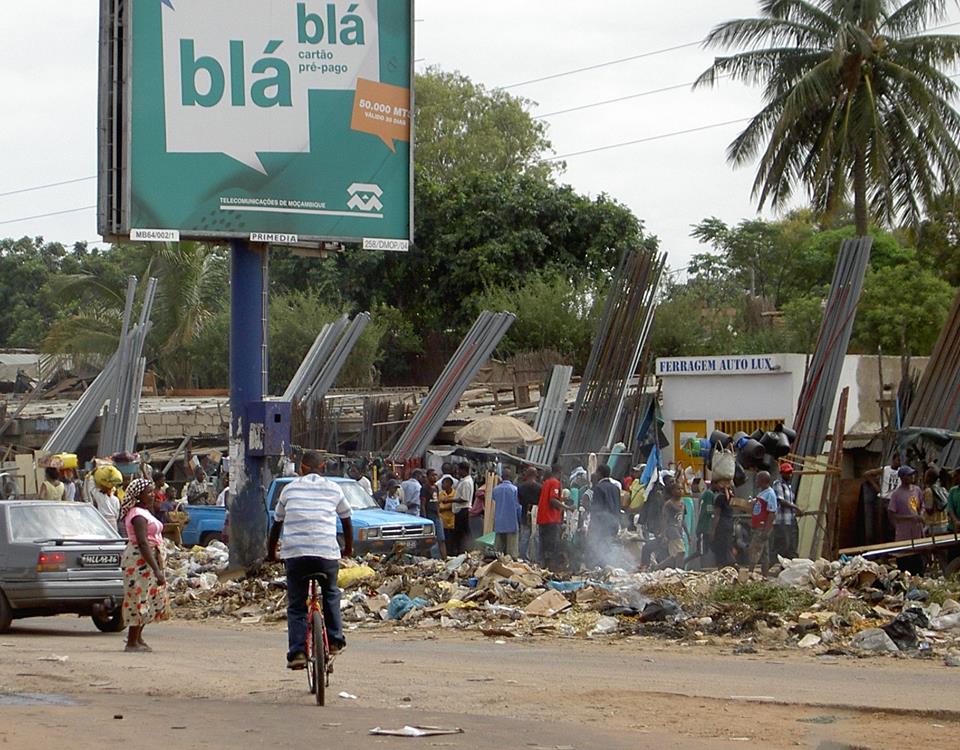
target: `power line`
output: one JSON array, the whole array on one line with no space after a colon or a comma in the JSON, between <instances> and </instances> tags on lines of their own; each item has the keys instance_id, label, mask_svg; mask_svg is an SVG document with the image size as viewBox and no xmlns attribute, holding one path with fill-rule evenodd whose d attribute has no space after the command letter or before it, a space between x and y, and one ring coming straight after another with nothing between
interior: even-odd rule
<instances>
[{"instance_id":1,"label":"power line","mask_svg":"<svg viewBox=\"0 0 960 750\"><path fill-rule=\"evenodd\" d=\"M92 205L75 208L51 212L30 216L22 217L15 219L11 219L0 221L0 225L17 223L42 218L72 213L94 209L98 206Z\"/></svg>"},{"instance_id":2,"label":"power line","mask_svg":"<svg viewBox=\"0 0 960 750\"><path fill-rule=\"evenodd\" d=\"M691 82L673 85L656 89L649 90L624 96L592 103L569 108L540 115L532 116L532 119L544 119L568 113L587 109L637 98L673 90L689 88L696 82L691 80ZM733 74L723 74L715 78L729 78Z\"/></svg>"},{"instance_id":3,"label":"power line","mask_svg":"<svg viewBox=\"0 0 960 750\"><path fill-rule=\"evenodd\" d=\"M675 131L620 143L607 145L559 155L546 158L545 161L552 161L569 158L576 156L609 150L642 143L664 139L681 135L712 129L749 121L751 117L737 119L683 130Z\"/></svg>"},{"instance_id":4,"label":"power line","mask_svg":"<svg viewBox=\"0 0 960 750\"><path fill-rule=\"evenodd\" d=\"M645 58L700 45L706 40L701 39L695 41L631 56L574 69L498 87L500 91L558 78ZM960 22L953 22L925 29L923 33L927 33L960 25Z\"/></svg>"},{"instance_id":5,"label":"power line","mask_svg":"<svg viewBox=\"0 0 960 750\"><path fill-rule=\"evenodd\" d=\"M85 177L77 178L19 189L9 191L0 193L0 197L7 196L35 191L71 184L97 179L95 175Z\"/></svg>"},{"instance_id":6,"label":"power line","mask_svg":"<svg viewBox=\"0 0 960 750\"><path fill-rule=\"evenodd\" d=\"M587 71L593 70L666 53L689 47L700 45L704 40L698 40L691 42L627 57L583 67L498 87L499 89L504 90L563 77Z\"/></svg>"}]
</instances>

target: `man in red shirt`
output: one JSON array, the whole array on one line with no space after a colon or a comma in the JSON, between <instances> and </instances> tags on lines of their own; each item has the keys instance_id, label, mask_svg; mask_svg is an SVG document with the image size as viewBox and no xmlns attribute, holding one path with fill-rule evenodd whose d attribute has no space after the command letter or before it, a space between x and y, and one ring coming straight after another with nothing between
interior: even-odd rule
<instances>
[{"instance_id":1,"label":"man in red shirt","mask_svg":"<svg viewBox=\"0 0 960 750\"><path fill-rule=\"evenodd\" d=\"M560 542L564 510L574 510L571 506L564 504L561 498L561 482L562 468L555 463L551 468L547 478L543 483L538 504L537 519L541 550L542 562L548 569L557 570L560 564Z\"/></svg>"}]
</instances>

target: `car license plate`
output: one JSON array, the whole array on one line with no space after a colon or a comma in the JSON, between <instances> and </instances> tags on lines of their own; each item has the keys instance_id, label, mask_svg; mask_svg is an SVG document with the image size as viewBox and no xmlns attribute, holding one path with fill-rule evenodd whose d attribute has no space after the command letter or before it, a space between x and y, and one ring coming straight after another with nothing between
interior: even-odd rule
<instances>
[{"instance_id":1,"label":"car license plate","mask_svg":"<svg viewBox=\"0 0 960 750\"><path fill-rule=\"evenodd\" d=\"M120 555L116 553L86 553L81 555L80 560L81 564L85 567L119 567L120 563Z\"/></svg>"}]
</instances>

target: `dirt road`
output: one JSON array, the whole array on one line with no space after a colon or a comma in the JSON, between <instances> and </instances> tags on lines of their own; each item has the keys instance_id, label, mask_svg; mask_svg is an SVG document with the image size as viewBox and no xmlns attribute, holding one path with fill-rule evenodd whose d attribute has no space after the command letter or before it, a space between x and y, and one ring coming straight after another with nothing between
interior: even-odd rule
<instances>
[{"instance_id":1,"label":"dirt road","mask_svg":"<svg viewBox=\"0 0 960 750\"><path fill-rule=\"evenodd\" d=\"M528 748L704 748L757 747L878 748L941 745L960 730L960 672L937 663L902 659L815 658L787 651L737 656L710 646L695 650L644 637L608 643L579 640L509 640L502 645L481 636L432 631L352 631L349 648L338 661L328 707L314 707L302 674L284 670L285 632L282 627L240 626L230 622L175 622L151 628L146 634L156 650L154 654L124 654L121 636L98 634L87 621L66 617L23 621L0 639L0 742L12 748L97 748L138 738L138 748L284 747L311 741L348 750L373 747ZM367 735L371 727L400 727L407 723L463 727L464 735L405 740ZM355 700L335 697L341 690L357 696Z\"/></svg>"}]
</instances>

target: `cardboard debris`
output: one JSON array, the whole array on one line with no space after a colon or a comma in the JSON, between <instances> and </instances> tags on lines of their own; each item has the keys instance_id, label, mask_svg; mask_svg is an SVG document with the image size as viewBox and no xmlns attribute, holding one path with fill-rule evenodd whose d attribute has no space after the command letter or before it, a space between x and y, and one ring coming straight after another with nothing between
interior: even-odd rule
<instances>
[{"instance_id":1,"label":"cardboard debris","mask_svg":"<svg viewBox=\"0 0 960 750\"><path fill-rule=\"evenodd\" d=\"M573 605L560 593L551 589L541 595L527 606L524 610L525 614L532 616L547 617L553 617Z\"/></svg>"}]
</instances>

